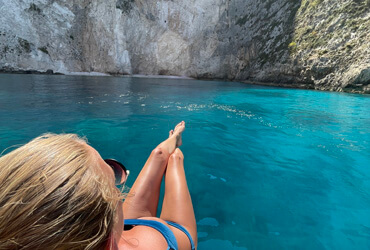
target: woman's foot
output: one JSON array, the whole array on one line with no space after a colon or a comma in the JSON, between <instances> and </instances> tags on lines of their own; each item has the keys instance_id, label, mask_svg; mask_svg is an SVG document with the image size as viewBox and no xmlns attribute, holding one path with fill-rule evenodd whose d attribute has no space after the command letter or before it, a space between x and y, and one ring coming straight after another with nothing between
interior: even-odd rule
<instances>
[{"instance_id":1,"label":"woman's foot","mask_svg":"<svg viewBox=\"0 0 370 250\"><path fill-rule=\"evenodd\" d=\"M182 133L185 129L185 122L183 121L176 125L175 129L170 131L169 133L169 137L176 136L176 147L180 147L182 144Z\"/></svg>"}]
</instances>

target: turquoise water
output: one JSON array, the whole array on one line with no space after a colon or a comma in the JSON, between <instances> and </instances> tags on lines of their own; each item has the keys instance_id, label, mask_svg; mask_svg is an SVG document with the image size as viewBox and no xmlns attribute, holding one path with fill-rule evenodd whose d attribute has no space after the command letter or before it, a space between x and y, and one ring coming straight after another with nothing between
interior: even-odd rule
<instances>
[{"instance_id":1,"label":"turquoise water","mask_svg":"<svg viewBox=\"0 0 370 250\"><path fill-rule=\"evenodd\" d=\"M165 138L177 122L185 119L187 127L183 136L186 173L195 208L199 235L199 249L370 249L370 96L300 90L261 87L236 83L167 79L29 75L11 75L1 74L0 79L0 151L12 145L24 143L45 132L71 132L87 137L91 145L97 149L103 157L111 157L121 160L132 171L127 185L131 185L152 149Z\"/></svg>"}]
</instances>

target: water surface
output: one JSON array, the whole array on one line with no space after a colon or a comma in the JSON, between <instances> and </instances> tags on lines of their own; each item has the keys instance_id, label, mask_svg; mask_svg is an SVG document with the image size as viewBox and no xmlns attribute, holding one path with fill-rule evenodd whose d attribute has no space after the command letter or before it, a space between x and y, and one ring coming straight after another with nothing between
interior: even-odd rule
<instances>
[{"instance_id":1,"label":"water surface","mask_svg":"<svg viewBox=\"0 0 370 250\"><path fill-rule=\"evenodd\" d=\"M177 122L185 119L187 126L183 136L186 173L195 208L199 234L199 249L370 249L370 243L370 111L370 96L300 90L271 88L234 83L186 80L109 77L24 75L13 75L1 74L0 82L0 151L12 145L22 144L45 132L71 132L87 137L91 145L97 149L103 157L111 157L121 160L132 171L127 185L132 184L152 149L165 138Z\"/></svg>"}]
</instances>

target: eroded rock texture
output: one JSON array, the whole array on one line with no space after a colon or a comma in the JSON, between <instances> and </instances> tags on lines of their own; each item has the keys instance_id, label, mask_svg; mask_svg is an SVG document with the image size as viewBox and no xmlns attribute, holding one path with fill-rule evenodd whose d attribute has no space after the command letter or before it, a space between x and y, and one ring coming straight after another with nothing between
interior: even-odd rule
<instances>
[{"instance_id":1,"label":"eroded rock texture","mask_svg":"<svg viewBox=\"0 0 370 250\"><path fill-rule=\"evenodd\" d=\"M339 91L370 92L370 0L191 0L187 1L173 0L164 1L130 0L75 0L71 1L55 0L0 0L0 70L34 70L45 71L49 69L62 73L80 71L88 72L92 71L116 74L151 74L188 76L198 78L214 78L232 80L247 80Z\"/></svg>"}]
</instances>

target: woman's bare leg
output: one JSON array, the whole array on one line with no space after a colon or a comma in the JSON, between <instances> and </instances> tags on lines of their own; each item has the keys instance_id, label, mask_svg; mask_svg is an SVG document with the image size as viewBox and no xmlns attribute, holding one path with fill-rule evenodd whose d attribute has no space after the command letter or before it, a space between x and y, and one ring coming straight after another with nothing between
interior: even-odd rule
<instances>
[{"instance_id":1,"label":"woman's bare leg","mask_svg":"<svg viewBox=\"0 0 370 250\"><path fill-rule=\"evenodd\" d=\"M197 236L196 221L193 208L191 197L188 188L185 174L183 161L184 157L180 149L177 148L174 152L169 159L165 176L165 192L163 204L160 218L164 220L171 221L179 224L183 226L188 230L192 237L196 246L197 244ZM186 236L184 234L182 236L186 238L186 242L189 242Z\"/></svg>"},{"instance_id":2,"label":"woman's bare leg","mask_svg":"<svg viewBox=\"0 0 370 250\"><path fill-rule=\"evenodd\" d=\"M181 145L181 134L185 128L185 122L182 121L178 124L170 137L155 148L152 152L136 180L122 206L124 217L126 219L131 219L143 217L155 217L157 211L161 182L165 171L169 156L173 153L177 146Z\"/></svg>"}]
</instances>

